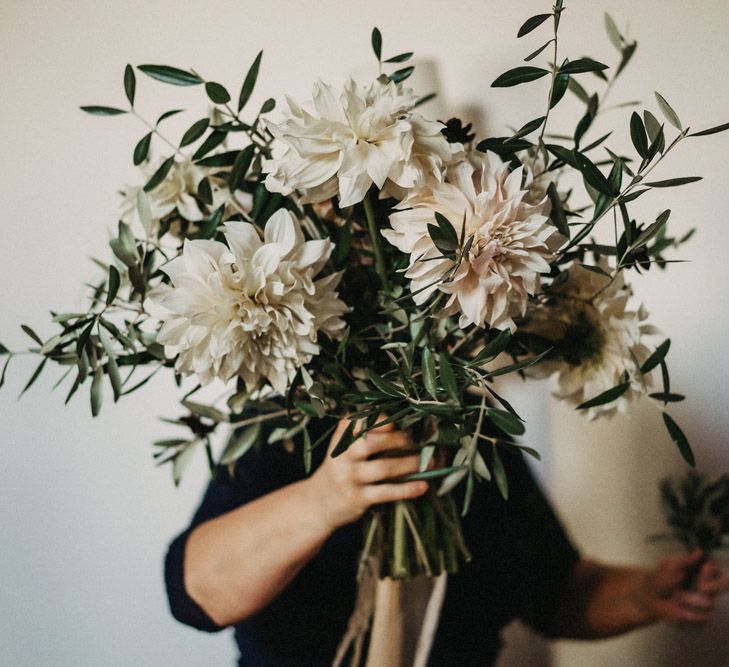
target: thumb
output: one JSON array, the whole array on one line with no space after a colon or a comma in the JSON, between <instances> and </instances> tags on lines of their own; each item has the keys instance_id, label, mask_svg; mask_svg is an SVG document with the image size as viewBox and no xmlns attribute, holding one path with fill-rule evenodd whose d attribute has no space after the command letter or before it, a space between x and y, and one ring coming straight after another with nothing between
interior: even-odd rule
<instances>
[{"instance_id":1,"label":"thumb","mask_svg":"<svg viewBox=\"0 0 729 667\"><path fill-rule=\"evenodd\" d=\"M704 551L698 548L691 552L682 556L682 565L685 570L696 565L705 557Z\"/></svg>"},{"instance_id":2,"label":"thumb","mask_svg":"<svg viewBox=\"0 0 729 667\"><path fill-rule=\"evenodd\" d=\"M683 582L688 571L699 563L704 556L704 551L697 549L687 554L676 554L668 557L661 561L656 570L654 581L657 588L662 592L669 592Z\"/></svg>"}]
</instances>

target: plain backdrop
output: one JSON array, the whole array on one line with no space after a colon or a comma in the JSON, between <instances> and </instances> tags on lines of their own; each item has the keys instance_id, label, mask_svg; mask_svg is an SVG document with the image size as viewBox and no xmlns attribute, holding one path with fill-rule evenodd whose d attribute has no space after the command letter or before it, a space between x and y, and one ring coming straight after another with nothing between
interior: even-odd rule
<instances>
[{"instance_id":1,"label":"plain backdrop","mask_svg":"<svg viewBox=\"0 0 729 667\"><path fill-rule=\"evenodd\" d=\"M435 117L461 114L484 133L497 133L543 114L546 81L508 90L489 89L489 83L541 43L537 34L517 41L516 29L529 15L549 11L549 2L441 1L299 2L232 0L202 3L189 0L119 1L3 0L0 6L0 178L2 221L0 241L0 341L14 350L29 344L18 324L26 322L47 338L54 331L47 310L74 311L84 304L83 282L99 275L89 256L109 257L107 240L118 216L118 188L141 179L131 163L131 149L146 130L135 117L95 118L78 111L82 104L124 105L122 75L125 64L160 63L193 68L236 91L258 49L266 49L251 109L268 97L306 99L317 76L339 86L351 71L365 78L377 74L368 39L374 24L382 29L385 55L415 50L422 94L436 88L441 97L424 110ZM19 357L12 362L0 398L2 454L0 466L0 621L3 664L18 666L65 665L231 665L235 657L229 632L210 637L178 624L168 614L161 565L168 541L186 524L206 481L205 461L197 459L179 489L173 486L169 470L153 467L151 441L176 434L156 417L178 415L177 394L170 378L161 378L114 406L109 396L100 417L91 419L86 390L63 407L64 388L50 393L59 369L48 370L20 402L15 399L37 363L33 357ZM672 411L692 440L700 468L713 473L729 469L727 391L727 286L729 134L684 143L657 177L705 175L698 184L645 196L634 209L648 219L669 206L677 234L697 226L697 236L673 258L691 260L634 279L635 291L673 342L669 358L674 388L690 397ZM575 541L586 554L616 562L652 564L670 549L647 543L646 537L663 529L655 485L662 476L686 470L651 405L643 405L633 418L591 423L548 396L548 386L510 381L505 389L529 419L527 441L544 452L539 472ZM635 58L611 93L613 103L639 99L657 114L652 90L662 91L687 123L698 129L728 121L729 5L723 0L688 3L677 0L567 0L561 42L564 55L589 55L614 65L617 55L603 31L603 9L640 42ZM691 664L711 667L729 663L728 608L724 600L714 621L703 629L652 627L623 638L594 643L560 642L549 648L520 629L510 631L504 665L666 666ZM140 112L150 121L172 106L190 110L166 127L173 137L208 110L201 90L168 87L139 75L137 95ZM616 127L612 148L628 151L628 109L610 111L594 131ZM570 98L553 128L573 126L580 106Z\"/></svg>"}]
</instances>

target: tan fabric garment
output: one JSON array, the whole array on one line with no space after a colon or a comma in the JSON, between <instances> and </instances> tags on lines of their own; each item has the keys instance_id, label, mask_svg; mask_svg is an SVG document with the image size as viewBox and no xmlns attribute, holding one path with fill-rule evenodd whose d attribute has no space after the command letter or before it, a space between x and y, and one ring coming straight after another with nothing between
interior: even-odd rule
<instances>
[{"instance_id":1,"label":"tan fabric garment","mask_svg":"<svg viewBox=\"0 0 729 667\"><path fill-rule=\"evenodd\" d=\"M403 581L388 579L378 580L375 588L374 613L366 667L425 667L439 619L446 586L446 574L436 578L420 577L410 581Z\"/></svg>"}]
</instances>

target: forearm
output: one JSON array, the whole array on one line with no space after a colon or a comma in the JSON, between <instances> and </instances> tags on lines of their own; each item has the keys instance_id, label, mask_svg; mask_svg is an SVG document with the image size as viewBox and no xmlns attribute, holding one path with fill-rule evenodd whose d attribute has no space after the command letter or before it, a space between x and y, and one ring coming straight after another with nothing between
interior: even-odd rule
<instances>
[{"instance_id":1,"label":"forearm","mask_svg":"<svg viewBox=\"0 0 729 667\"><path fill-rule=\"evenodd\" d=\"M183 567L184 587L187 593L218 626L231 625L259 611L287 586L306 563L314 557L334 530L359 519L372 505L416 498L427 491L428 485L423 481L400 482L395 480L419 470L419 457L416 453L394 457L385 455L394 451L401 452L411 444L405 433L395 431L392 423L372 430L365 436L357 438L341 456L330 456L335 444L348 425L347 420L341 420L334 434L324 461L312 476L261 497L219 517L201 524L190 533L186 546Z\"/></svg>"},{"instance_id":2,"label":"forearm","mask_svg":"<svg viewBox=\"0 0 729 667\"><path fill-rule=\"evenodd\" d=\"M646 589L650 570L634 567L614 567L583 559L576 564L555 621L554 635L567 638L604 638L620 634L656 621L657 615L646 602Z\"/></svg>"},{"instance_id":3,"label":"forearm","mask_svg":"<svg viewBox=\"0 0 729 667\"><path fill-rule=\"evenodd\" d=\"M184 581L187 592L218 625L229 625L238 622L262 609L290 582L307 562L315 556L333 530L320 519L319 499L309 479L282 488L195 528L189 536L185 551L184 566Z\"/></svg>"},{"instance_id":4,"label":"forearm","mask_svg":"<svg viewBox=\"0 0 729 667\"><path fill-rule=\"evenodd\" d=\"M587 560L578 561L566 588L553 627L555 636L579 638L599 638L613 636L659 620L670 623L685 624L701 624L711 620L716 596L729 589L729 579L705 553L698 549L689 554L678 554L664 558L655 568L614 567ZM688 591L685 586L686 579L695 568L700 568L696 586Z\"/></svg>"}]
</instances>

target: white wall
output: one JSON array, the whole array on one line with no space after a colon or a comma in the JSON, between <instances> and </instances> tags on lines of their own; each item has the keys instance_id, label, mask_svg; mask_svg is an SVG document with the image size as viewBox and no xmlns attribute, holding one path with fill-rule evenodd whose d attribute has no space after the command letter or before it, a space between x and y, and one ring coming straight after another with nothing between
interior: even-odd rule
<instances>
[{"instance_id":1,"label":"white wall","mask_svg":"<svg viewBox=\"0 0 729 667\"><path fill-rule=\"evenodd\" d=\"M0 247L0 341L15 350L27 343L17 324L29 323L45 336L51 332L45 309L75 310L82 301L81 282L96 275L88 255L104 256L107 231L116 221L117 188L136 179L130 149L145 130L134 118L95 119L78 111L81 104L123 105L121 81L124 64L150 62L193 67L235 89L259 48L267 50L252 107L269 96L306 96L316 76L339 84L350 71L364 72L371 63L368 34L375 23L382 29L387 54L410 49L431 62L430 77L440 82L442 100L432 113L471 113L482 129L494 130L541 115L544 94L539 85L504 91L491 91L487 84L536 45L536 37L516 42L515 31L525 17L549 9L549 1L500 2L488 1L259 2L224 0L207 4L188 0L118 1L3 0L0 9L0 178L4 214ZM84 393L63 409L63 392L49 393L57 372L48 372L19 403L14 400L34 367L34 359L14 359L0 397L3 448L0 484L3 542L0 554L3 660L12 665L230 665L234 656L229 636L209 637L180 626L167 615L160 564L168 540L186 523L207 475L202 459L179 489L173 488L168 471L152 468L150 441L170 433L155 417L176 415L174 386L163 378L92 420ZM722 263L729 243L726 136L688 145L672 163L670 174L708 176L704 182L665 194L680 229L698 225L699 233L682 254L694 263L673 266L668 277L653 271L637 286L656 323L672 336L671 364L675 386L691 398L674 411L693 440L701 466L713 470L729 467L723 435L729 426L724 406L729 368L722 347L728 294ZM591 555L623 561L651 563L663 552L644 543L645 535L660 529L654 482L665 473L683 469L654 411L643 410L637 419L589 426L559 405L532 409L531 438L546 447L546 481L576 540ZM729 5L719 0L690 5L677 0L568 2L562 41L572 56L615 57L601 26L605 6L622 25L629 20L641 46L613 98L650 100L654 87L662 91L686 120L698 128L729 120L727 85ZM718 665L729 661L724 631L729 614L725 603L721 617L702 631L655 628L588 648L566 643L555 648L557 665L616 665ZM166 87L139 76L138 101L148 118L179 104L193 111L169 128L176 132L206 111L199 91ZM663 207L662 197L645 197L640 203L647 216ZM533 391L515 399L526 404L540 400Z\"/></svg>"}]
</instances>

